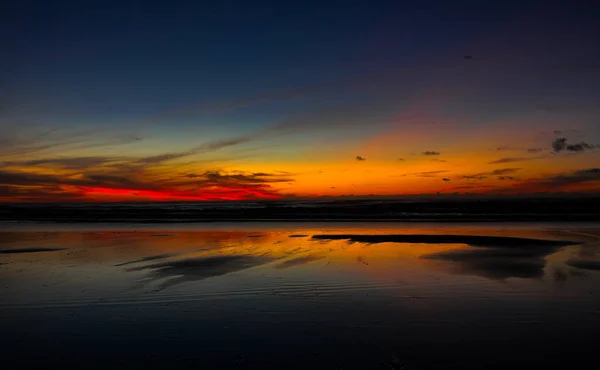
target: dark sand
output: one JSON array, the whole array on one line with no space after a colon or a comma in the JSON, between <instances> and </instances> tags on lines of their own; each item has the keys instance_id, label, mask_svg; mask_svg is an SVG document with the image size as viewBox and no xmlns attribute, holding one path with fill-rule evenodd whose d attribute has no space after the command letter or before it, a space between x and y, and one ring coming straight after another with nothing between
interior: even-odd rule
<instances>
[{"instance_id":1,"label":"dark sand","mask_svg":"<svg viewBox=\"0 0 600 370\"><path fill-rule=\"evenodd\" d=\"M590 225L430 224L260 224L254 223L181 226L82 226L22 225L0 232L0 251L31 251L0 254L0 332L3 366L10 369L51 368L74 369L329 369L505 369L514 367L579 369L595 362L600 333L600 273L598 269L600 232Z\"/></svg>"},{"instance_id":2,"label":"dark sand","mask_svg":"<svg viewBox=\"0 0 600 370\"><path fill-rule=\"evenodd\" d=\"M577 268L582 269L589 270L593 270L600 271L600 261L589 260L579 259L571 259L566 262L567 265Z\"/></svg>"},{"instance_id":3,"label":"dark sand","mask_svg":"<svg viewBox=\"0 0 600 370\"><path fill-rule=\"evenodd\" d=\"M177 254L160 254L158 255L149 256L134 260L121 263L117 264L114 265L116 266L122 266L139 263L163 259L171 257ZM154 236L156 235L151 235Z\"/></svg>"}]
</instances>

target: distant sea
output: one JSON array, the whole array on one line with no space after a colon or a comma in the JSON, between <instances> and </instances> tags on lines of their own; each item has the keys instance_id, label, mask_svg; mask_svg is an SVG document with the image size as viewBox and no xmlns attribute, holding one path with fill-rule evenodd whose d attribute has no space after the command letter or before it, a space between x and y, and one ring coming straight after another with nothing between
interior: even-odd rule
<instances>
[{"instance_id":1,"label":"distant sea","mask_svg":"<svg viewBox=\"0 0 600 370\"><path fill-rule=\"evenodd\" d=\"M519 221L600 221L600 198L562 198L439 200L414 201L395 199L322 200L237 201L164 203L24 203L0 204L0 222L115 222L160 223L229 221L400 221L484 222Z\"/></svg>"}]
</instances>

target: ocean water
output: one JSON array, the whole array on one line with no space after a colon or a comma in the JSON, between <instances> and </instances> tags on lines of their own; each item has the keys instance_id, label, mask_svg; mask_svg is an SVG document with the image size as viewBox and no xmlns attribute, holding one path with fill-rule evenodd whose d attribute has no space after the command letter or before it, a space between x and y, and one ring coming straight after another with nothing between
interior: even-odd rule
<instances>
[{"instance_id":1,"label":"ocean water","mask_svg":"<svg viewBox=\"0 0 600 370\"><path fill-rule=\"evenodd\" d=\"M266 201L161 203L63 203L59 204L45 203L36 204L24 203L0 204L0 223L38 222L51 223L96 223L100 222L123 223L181 223L242 221L246 222L285 221L318 221L322 222L343 221L362 222L366 221L445 222L485 222L546 221L559 222L568 220L578 222L600 222L600 198L543 198L521 199L489 199L473 196L473 198L456 199L432 198L428 200L413 201L403 198L381 199L280 200Z\"/></svg>"},{"instance_id":2,"label":"ocean water","mask_svg":"<svg viewBox=\"0 0 600 370\"><path fill-rule=\"evenodd\" d=\"M170 224L4 224L0 226L0 346L6 368L84 368L295 369L471 369L504 368L525 365L533 369L558 365L567 368L584 368L586 361L597 361L596 349L600 339L600 224L517 223L453 224L437 223L254 223Z\"/></svg>"}]
</instances>

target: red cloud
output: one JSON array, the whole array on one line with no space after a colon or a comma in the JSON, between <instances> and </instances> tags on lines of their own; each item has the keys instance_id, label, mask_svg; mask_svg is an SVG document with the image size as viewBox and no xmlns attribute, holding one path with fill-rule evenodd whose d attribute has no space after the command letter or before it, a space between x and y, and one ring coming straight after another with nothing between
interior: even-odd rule
<instances>
[{"instance_id":1,"label":"red cloud","mask_svg":"<svg viewBox=\"0 0 600 370\"><path fill-rule=\"evenodd\" d=\"M103 198L107 198L111 200L133 200L170 201L197 201L220 200L239 200L262 199L276 199L281 198L281 195L275 193L266 186L232 186L228 187L215 187L207 188L197 191L159 190L148 190L128 189L104 187L82 187L78 189L84 196L93 200L103 200Z\"/></svg>"}]
</instances>

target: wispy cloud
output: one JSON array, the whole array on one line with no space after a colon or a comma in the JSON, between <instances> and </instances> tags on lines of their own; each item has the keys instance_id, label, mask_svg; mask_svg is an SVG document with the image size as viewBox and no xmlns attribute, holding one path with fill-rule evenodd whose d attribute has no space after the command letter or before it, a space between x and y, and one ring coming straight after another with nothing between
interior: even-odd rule
<instances>
[{"instance_id":1,"label":"wispy cloud","mask_svg":"<svg viewBox=\"0 0 600 370\"><path fill-rule=\"evenodd\" d=\"M7 160L13 160L24 156L41 155L48 155L54 153L65 153L83 149L88 150L92 148L106 148L130 144L141 141L143 139L136 135L121 135L115 136L99 129L90 129L84 130L64 128L49 129L40 131L33 128L27 129L19 125L15 126L10 125L7 127L3 127L3 137L0 141L0 156Z\"/></svg>"},{"instance_id":2,"label":"wispy cloud","mask_svg":"<svg viewBox=\"0 0 600 370\"><path fill-rule=\"evenodd\" d=\"M578 170L571 172L558 174L535 180L528 181L522 186L534 188L561 188L573 185L595 182L600 182L600 168L589 168L587 169Z\"/></svg>"},{"instance_id":3,"label":"wispy cloud","mask_svg":"<svg viewBox=\"0 0 600 370\"><path fill-rule=\"evenodd\" d=\"M148 127L160 125L183 119L199 119L204 117L234 113L242 109L261 104L277 103L282 101L295 99L320 93L328 87L325 83L318 85L310 85L291 88L287 88L263 92L252 93L239 98L208 101L206 100L194 101L176 106L166 110L141 118L139 125Z\"/></svg>"},{"instance_id":4,"label":"wispy cloud","mask_svg":"<svg viewBox=\"0 0 600 370\"><path fill-rule=\"evenodd\" d=\"M401 177L411 176L424 177L436 177L440 174L450 172L447 170L438 170L434 171L416 172L401 175Z\"/></svg>"},{"instance_id":5,"label":"wispy cloud","mask_svg":"<svg viewBox=\"0 0 600 370\"><path fill-rule=\"evenodd\" d=\"M207 142L197 147L185 151L160 154L141 158L137 160L137 163L148 164L157 164L195 155L205 153L213 152L224 148L233 146L251 141L251 137L246 136L232 139Z\"/></svg>"},{"instance_id":6,"label":"wispy cloud","mask_svg":"<svg viewBox=\"0 0 600 370\"><path fill-rule=\"evenodd\" d=\"M487 173L487 174L492 175L501 175L514 173L522 169L520 168L503 168L501 169L497 169L493 171Z\"/></svg>"},{"instance_id":7,"label":"wispy cloud","mask_svg":"<svg viewBox=\"0 0 600 370\"><path fill-rule=\"evenodd\" d=\"M123 160L122 158L114 157L92 156L88 157L42 158L33 160L19 161L13 161L3 162L3 166L42 166L57 167L70 170L77 170L95 167L116 162Z\"/></svg>"},{"instance_id":8,"label":"wispy cloud","mask_svg":"<svg viewBox=\"0 0 600 370\"><path fill-rule=\"evenodd\" d=\"M553 152L558 153L562 151L581 152L589 149L593 149L599 147L596 145L592 145L582 141L578 143L573 144L569 144L567 138L563 137L555 139L552 143Z\"/></svg>"},{"instance_id":9,"label":"wispy cloud","mask_svg":"<svg viewBox=\"0 0 600 370\"><path fill-rule=\"evenodd\" d=\"M59 185L82 186L94 187L101 186L105 187L151 189L156 189L156 187L150 183L139 181L126 177L109 174L79 173L72 175L66 175L62 176L53 174L41 174L29 172L17 171L0 170L0 185L27 186L40 186Z\"/></svg>"},{"instance_id":10,"label":"wispy cloud","mask_svg":"<svg viewBox=\"0 0 600 370\"><path fill-rule=\"evenodd\" d=\"M496 148L496 151L513 151L520 150L520 148L514 147L508 145L504 145Z\"/></svg>"},{"instance_id":11,"label":"wispy cloud","mask_svg":"<svg viewBox=\"0 0 600 370\"><path fill-rule=\"evenodd\" d=\"M276 183L289 182L294 181L287 176L290 174L283 175L274 173L254 172L233 171L229 172L217 171L206 171L202 173L194 176L194 178L200 179L193 182L198 185L203 185L224 186L246 184L257 184Z\"/></svg>"},{"instance_id":12,"label":"wispy cloud","mask_svg":"<svg viewBox=\"0 0 600 370\"><path fill-rule=\"evenodd\" d=\"M471 179L482 180L487 178L490 176L494 176L510 174L514 173L522 169L520 168L504 168L500 169L497 169L492 171L482 172L468 175L464 175L460 177L463 179Z\"/></svg>"},{"instance_id":13,"label":"wispy cloud","mask_svg":"<svg viewBox=\"0 0 600 370\"><path fill-rule=\"evenodd\" d=\"M46 186L27 187L21 186L0 185L0 198L11 199L16 199L28 201L72 201L85 200L83 194L79 193L74 193L54 185Z\"/></svg>"},{"instance_id":14,"label":"wispy cloud","mask_svg":"<svg viewBox=\"0 0 600 370\"><path fill-rule=\"evenodd\" d=\"M96 173L92 172L80 172L64 175L35 173L22 171L0 170L0 184L3 196L18 195L24 198L39 198L45 193L48 201L54 199L57 194L62 198L67 196L78 197L89 195L141 196L153 198L194 199L233 199L274 198L280 196L279 192L270 185L276 183L290 183L295 181L287 175L276 173L229 171L207 171L196 174L188 174L176 178L164 179L157 177L153 177L138 168L138 172L131 172L125 176L116 170Z\"/></svg>"},{"instance_id":15,"label":"wispy cloud","mask_svg":"<svg viewBox=\"0 0 600 370\"><path fill-rule=\"evenodd\" d=\"M459 185L445 190L460 190L479 189L490 188L494 188L494 186L488 185Z\"/></svg>"},{"instance_id":16,"label":"wispy cloud","mask_svg":"<svg viewBox=\"0 0 600 370\"><path fill-rule=\"evenodd\" d=\"M508 158L503 158L496 160L488 162L488 164L499 164L512 163L528 161L544 158L542 157L506 157Z\"/></svg>"},{"instance_id":17,"label":"wispy cloud","mask_svg":"<svg viewBox=\"0 0 600 370\"><path fill-rule=\"evenodd\" d=\"M421 154L425 156L437 156L441 154L440 152L436 151L423 151Z\"/></svg>"},{"instance_id":18,"label":"wispy cloud","mask_svg":"<svg viewBox=\"0 0 600 370\"><path fill-rule=\"evenodd\" d=\"M145 164L157 164L169 161L191 156L199 153L195 150L187 150L189 151L176 152L159 154L145 157L138 159L136 163Z\"/></svg>"},{"instance_id":19,"label":"wispy cloud","mask_svg":"<svg viewBox=\"0 0 600 370\"><path fill-rule=\"evenodd\" d=\"M392 114L376 114L385 103L375 100L356 104L347 104L332 106L318 110L289 115L272 124L262 127L249 134L228 140L211 142L185 151L159 154L142 159L142 163L160 163L190 156L231 146L247 143L279 140L287 136L291 136L343 128L345 129L362 128L367 124L373 125L389 123L392 118ZM238 102L233 102L231 106L237 106ZM228 108L229 103L225 103L223 107ZM272 97L266 96L264 100L268 100ZM295 93L289 93L290 96L295 96ZM282 96L287 96L287 93L282 93ZM263 101L261 96L257 101ZM245 100L241 105L247 104Z\"/></svg>"}]
</instances>

